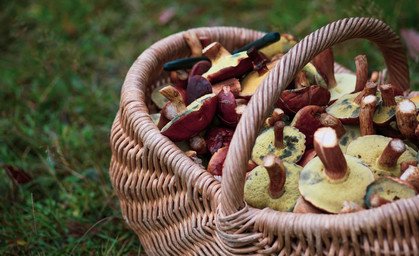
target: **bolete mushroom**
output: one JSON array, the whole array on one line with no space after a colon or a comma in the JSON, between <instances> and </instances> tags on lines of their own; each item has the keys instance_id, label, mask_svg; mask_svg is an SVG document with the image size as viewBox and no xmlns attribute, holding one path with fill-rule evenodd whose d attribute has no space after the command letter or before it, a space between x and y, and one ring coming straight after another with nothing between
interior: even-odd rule
<instances>
[{"instance_id":1,"label":"bolete mushroom","mask_svg":"<svg viewBox=\"0 0 419 256\"><path fill-rule=\"evenodd\" d=\"M401 173L400 168L400 163L407 161L412 161L416 160L416 151L407 145L400 139L394 139L379 135L366 135L358 138L352 141L347 147L346 154L359 158L363 162L371 169L377 179L379 176L390 176L399 177Z\"/></svg>"},{"instance_id":2,"label":"bolete mushroom","mask_svg":"<svg viewBox=\"0 0 419 256\"><path fill-rule=\"evenodd\" d=\"M238 77L252 70L253 69L253 65L251 60L248 56L246 52L240 52L233 55L229 52L218 42L214 42L203 49L203 54L208 57L211 61L212 65L210 69L205 73L202 76L208 79L211 84L224 80L231 78Z\"/></svg>"},{"instance_id":3,"label":"bolete mushroom","mask_svg":"<svg viewBox=\"0 0 419 256\"><path fill-rule=\"evenodd\" d=\"M402 198L409 198L414 196L418 193L411 185L404 181L398 178L392 177L380 177L369 185L368 184L367 191L365 197L365 203L368 208L372 208L380 206L387 203L395 201Z\"/></svg>"},{"instance_id":4,"label":"bolete mushroom","mask_svg":"<svg viewBox=\"0 0 419 256\"><path fill-rule=\"evenodd\" d=\"M410 139L416 137L415 132L416 129L418 125L418 121L416 117L417 113L416 105L410 100L408 99L403 99L397 103L396 112L396 117L397 125L398 129L402 135L406 138Z\"/></svg>"},{"instance_id":5,"label":"bolete mushroom","mask_svg":"<svg viewBox=\"0 0 419 256\"><path fill-rule=\"evenodd\" d=\"M393 87L389 84L379 85L379 91L380 89L382 101L380 103L377 107L374 114L373 119L374 124L378 126L385 126L389 124L390 122L394 120L396 112L396 106L399 101L403 99L403 97L401 96L395 96L394 93Z\"/></svg>"},{"instance_id":6,"label":"bolete mushroom","mask_svg":"<svg viewBox=\"0 0 419 256\"><path fill-rule=\"evenodd\" d=\"M377 105L381 101L381 97L380 93L376 93L377 91L377 84L372 82L368 82L363 90L363 91L355 93L343 95L338 99L331 105L326 109L327 113L328 113L340 119L343 124L359 124L359 116L360 108L362 100L365 96L372 95L377 95Z\"/></svg>"},{"instance_id":7,"label":"bolete mushroom","mask_svg":"<svg viewBox=\"0 0 419 256\"><path fill-rule=\"evenodd\" d=\"M161 133L169 138L173 141L179 141L189 139L203 130L210 124L215 114L217 105L217 99L215 94L207 94L199 98L187 106L186 110L181 113L174 118L161 129Z\"/></svg>"},{"instance_id":8,"label":"bolete mushroom","mask_svg":"<svg viewBox=\"0 0 419 256\"><path fill-rule=\"evenodd\" d=\"M298 178L302 167L295 164L282 161L276 156L272 154L269 154L264 157L262 164L257 167L250 172L244 187L244 197L247 203L252 206L261 209L266 207L283 212L288 211L288 212L292 211L299 196L298 189Z\"/></svg>"},{"instance_id":9,"label":"bolete mushroom","mask_svg":"<svg viewBox=\"0 0 419 256\"><path fill-rule=\"evenodd\" d=\"M415 189L417 191L419 191L419 168L416 166L410 165L402 174L400 177L400 179L405 181L412 185Z\"/></svg>"},{"instance_id":10,"label":"bolete mushroom","mask_svg":"<svg viewBox=\"0 0 419 256\"><path fill-rule=\"evenodd\" d=\"M285 53L294 46L297 42L296 38L292 35L283 33L284 34L281 34L280 40L270 44L266 46L259 49L259 51L269 58L271 59L276 55Z\"/></svg>"},{"instance_id":11,"label":"bolete mushroom","mask_svg":"<svg viewBox=\"0 0 419 256\"><path fill-rule=\"evenodd\" d=\"M269 154L273 154L279 157L282 161L293 162L297 162L302 156L305 150L305 140L306 136L294 127L284 125L286 124L282 121L277 121L274 126L262 132L257 138L254 146L252 152L252 160L256 162L257 164L261 164L264 157Z\"/></svg>"},{"instance_id":12,"label":"bolete mushroom","mask_svg":"<svg viewBox=\"0 0 419 256\"><path fill-rule=\"evenodd\" d=\"M362 206L367 186L375 179L370 169L362 163L362 161L352 156L343 154L338 144L337 136L335 130L329 127L325 127L317 130L314 136L314 147L318 156L305 165L300 175L299 184L299 190L301 195L309 202L316 207L331 213L338 213L342 208L344 201L351 201Z\"/></svg>"}]
</instances>

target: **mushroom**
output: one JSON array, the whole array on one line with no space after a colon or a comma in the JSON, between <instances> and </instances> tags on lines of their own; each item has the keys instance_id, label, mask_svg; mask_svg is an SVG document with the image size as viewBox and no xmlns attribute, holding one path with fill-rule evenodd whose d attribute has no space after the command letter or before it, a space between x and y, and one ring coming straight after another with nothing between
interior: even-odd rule
<instances>
[{"instance_id":1,"label":"mushroom","mask_svg":"<svg viewBox=\"0 0 419 256\"><path fill-rule=\"evenodd\" d=\"M370 169L363 164L362 161L352 156L343 154L338 144L337 136L335 130L329 127L325 127L317 130L314 136L314 147L318 156L305 165L300 175L299 184L299 190L304 199L316 207L328 212L337 213L341 210L344 201L348 200L362 206L367 186L373 181L374 177Z\"/></svg>"},{"instance_id":2,"label":"mushroom","mask_svg":"<svg viewBox=\"0 0 419 256\"><path fill-rule=\"evenodd\" d=\"M301 89L292 89L284 90L281 94L279 99L276 104L276 107L283 109L286 114L294 114L304 107L309 105L326 106L329 102L330 98L330 94L328 90L322 86L316 85L312 85L312 86L300 88Z\"/></svg>"},{"instance_id":3,"label":"mushroom","mask_svg":"<svg viewBox=\"0 0 419 256\"><path fill-rule=\"evenodd\" d=\"M343 204L342 208L339 212L339 214L351 213L361 211L366 209L362 207L354 202L350 201L344 201Z\"/></svg>"},{"instance_id":4,"label":"mushroom","mask_svg":"<svg viewBox=\"0 0 419 256\"><path fill-rule=\"evenodd\" d=\"M414 187L416 191L419 191L419 170L417 166L410 165L402 174L400 177L400 179L405 181L407 182Z\"/></svg>"},{"instance_id":5,"label":"mushroom","mask_svg":"<svg viewBox=\"0 0 419 256\"><path fill-rule=\"evenodd\" d=\"M381 94L382 100L378 106L377 107L375 111L373 119L374 125L381 126L387 126L392 120L393 122L396 112L396 108L397 102L398 102L404 98L401 96L395 96L394 93L393 87L389 84L383 84L385 85L380 85L379 88Z\"/></svg>"},{"instance_id":6,"label":"mushroom","mask_svg":"<svg viewBox=\"0 0 419 256\"><path fill-rule=\"evenodd\" d=\"M396 116L397 126L400 132L404 137L409 139L414 138L416 137L415 132L416 129L418 125L418 121L416 117L417 113L416 105L410 100L408 99L403 99L397 103L396 112Z\"/></svg>"},{"instance_id":7,"label":"mushroom","mask_svg":"<svg viewBox=\"0 0 419 256\"><path fill-rule=\"evenodd\" d=\"M173 141L179 141L188 139L194 136L206 128L211 122L215 114L216 110L217 102L217 98L215 94L207 94L199 98L187 106L186 110L181 113L174 118L161 129L161 133L169 138Z\"/></svg>"},{"instance_id":8,"label":"mushroom","mask_svg":"<svg viewBox=\"0 0 419 256\"><path fill-rule=\"evenodd\" d=\"M416 151L403 143L400 139L394 139L378 135L366 135L358 138L352 141L347 147L346 154L359 158L363 162L371 169L375 177L384 176L386 175L391 176L399 177L401 173L400 166L401 163L407 161L412 161L416 160Z\"/></svg>"},{"instance_id":9,"label":"mushroom","mask_svg":"<svg viewBox=\"0 0 419 256\"><path fill-rule=\"evenodd\" d=\"M233 135L234 134L234 130L230 128L224 127L212 127L207 131L205 136L206 142L207 147L210 153L213 154L223 147L229 146Z\"/></svg>"},{"instance_id":10,"label":"mushroom","mask_svg":"<svg viewBox=\"0 0 419 256\"><path fill-rule=\"evenodd\" d=\"M218 149L215 153L214 153L209 161L207 169L207 171L216 176L222 176L222 172L224 164L228 151L228 146Z\"/></svg>"},{"instance_id":11,"label":"mushroom","mask_svg":"<svg viewBox=\"0 0 419 256\"><path fill-rule=\"evenodd\" d=\"M377 84L371 82L367 82L366 86L365 86L363 91L355 93L344 95L342 96L326 109L326 112L340 119L343 124L359 124L359 114L362 100L365 96L372 95L377 95L377 105L381 101L381 97L379 93L376 94L377 88Z\"/></svg>"},{"instance_id":12,"label":"mushroom","mask_svg":"<svg viewBox=\"0 0 419 256\"><path fill-rule=\"evenodd\" d=\"M212 85L212 89L213 93L217 94L222 91L225 86L231 87L230 88L230 90L236 98L239 95L242 89L241 90L241 85L239 79L235 78L229 78L231 79L224 80Z\"/></svg>"},{"instance_id":13,"label":"mushroom","mask_svg":"<svg viewBox=\"0 0 419 256\"><path fill-rule=\"evenodd\" d=\"M304 199L301 195L297 200L293 210L293 213L314 213L318 214L323 213L325 212L319 209L315 207Z\"/></svg>"},{"instance_id":14,"label":"mushroom","mask_svg":"<svg viewBox=\"0 0 419 256\"><path fill-rule=\"evenodd\" d=\"M270 44L264 47L259 49L259 51L269 58L272 59L275 55L279 54L283 54L285 53L294 46L297 42L296 38L293 36L289 34L284 34L284 32L281 36L280 40Z\"/></svg>"},{"instance_id":15,"label":"mushroom","mask_svg":"<svg viewBox=\"0 0 419 256\"><path fill-rule=\"evenodd\" d=\"M293 162L297 162L302 156L305 150L305 140L306 136L294 127L284 125L286 124L282 121L277 121L274 126L262 132L256 139L255 144L253 148L251 157L257 164L261 164L264 157L269 154L273 154L280 158L282 161Z\"/></svg>"},{"instance_id":16,"label":"mushroom","mask_svg":"<svg viewBox=\"0 0 419 256\"><path fill-rule=\"evenodd\" d=\"M365 197L365 203L368 208L372 208L380 206L387 203L395 201L402 198L409 198L415 196L418 192L408 183L398 178L392 177L380 177L369 185L368 185Z\"/></svg>"},{"instance_id":17,"label":"mushroom","mask_svg":"<svg viewBox=\"0 0 419 256\"><path fill-rule=\"evenodd\" d=\"M360 131L362 136L375 134L373 119L377 101L377 97L374 95L370 95L366 96L362 99L360 108L359 113Z\"/></svg>"},{"instance_id":18,"label":"mushroom","mask_svg":"<svg viewBox=\"0 0 419 256\"><path fill-rule=\"evenodd\" d=\"M217 95L217 115L219 119L220 119L222 123L230 127L236 127L237 124L239 119L238 120L238 115L236 112L236 107L237 107L235 98L233 94L230 90L230 87L226 86L225 86L221 92Z\"/></svg>"},{"instance_id":19,"label":"mushroom","mask_svg":"<svg viewBox=\"0 0 419 256\"><path fill-rule=\"evenodd\" d=\"M231 78L238 77L252 70L253 69L253 65L251 60L248 56L246 52L240 52L233 55L229 52L218 42L214 42L203 49L203 54L208 57L211 61L212 65L210 69L205 73L202 76L208 79L211 84L224 80Z\"/></svg>"},{"instance_id":20,"label":"mushroom","mask_svg":"<svg viewBox=\"0 0 419 256\"><path fill-rule=\"evenodd\" d=\"M244 197L246 202L251 206L262 209L266 207L283 212L288 211L288 212L292 211L299 196L298 189L298 178L302 168L295 164L281 161L278 157L272 154L269 154L264 157L262 164L251 171L246 181L244 189Z\"/></svg>"}]
</instances>

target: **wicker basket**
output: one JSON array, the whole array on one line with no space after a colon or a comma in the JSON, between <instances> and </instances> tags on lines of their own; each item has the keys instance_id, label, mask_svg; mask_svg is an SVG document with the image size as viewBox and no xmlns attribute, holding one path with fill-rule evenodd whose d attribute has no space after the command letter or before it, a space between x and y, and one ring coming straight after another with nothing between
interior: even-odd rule
<instances>
[{"instance_id":1,"label":"wicker basket","mask_svg":"<svg viewBox=\"0 0 419 256\"><path fill-rule=\"evenodd\" d=\"M222 184L197 165L156 128L148 114L153 110L149 95L154 88L167 81L168 73L162 71L163 64L168 61L189 56L190 51L181 33L174 34L154 44L141 54L129 70L122 88L120 106L111 132L112 155L110 174L112 184L119 198L121 210L127 224L137 234L144 249L150 255L244 255L259 254L306 255L419 255L419 196L394 202L371 210L339 215L317 214L298 214L279 212L266 208L261 210L247 206L243 199L246 166L259 128L283 89L300 69L317 54L328 47L353 38L363 38L374 42L382 52L388 69L389 81L407 91L409 87L409 76L406 55L398 38L388 26L379 20L368 18L349 18L332 23L310 34L289 51L267 77L252 98L235 132L225 164ZM231 50L260 38L264 33L246 29L227 27L191 29L201 35L209 36L213 41L218 41Z\"/></svg>"}]
</instances>

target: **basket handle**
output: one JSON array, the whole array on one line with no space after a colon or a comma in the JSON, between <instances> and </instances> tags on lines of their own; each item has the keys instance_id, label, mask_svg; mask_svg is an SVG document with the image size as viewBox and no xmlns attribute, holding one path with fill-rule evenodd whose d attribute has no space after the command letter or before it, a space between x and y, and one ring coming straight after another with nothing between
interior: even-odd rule
<instances>
[{"instance_id":1,"label":"basket handle","mask_svg":"<svg viewBox=\"0 0 419 256\"><path fill-rule=\"evenodd\" d=\"M274 105L283 89L288 85L299 70L322 51L334 45L347 40L357 38L367 39L376 44L383 54L389 75L389 82L406 91L409 87L409 71L405 51L398 37L387 24L379 20L371 18L347 18L329 24L313 32L298 43L285 55L281 59L260 85L251 99L245 112L241 118L233 137L224 166L220 201L222 214L230 215L236 212L244 206L244 188L246 169L258 131Z\"/></svg>"}]
</instances>

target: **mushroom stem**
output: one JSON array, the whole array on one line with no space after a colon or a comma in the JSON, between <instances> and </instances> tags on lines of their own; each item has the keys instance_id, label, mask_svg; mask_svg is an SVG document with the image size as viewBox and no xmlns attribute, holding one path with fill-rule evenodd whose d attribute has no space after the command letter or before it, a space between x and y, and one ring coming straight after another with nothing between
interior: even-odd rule
<instances>
[{"instance_id":1,"label":"mushroom stem","mask_svg":"<svg viewBox=\"0 0 419 256\"><path fill-rule=\"evenodd\" d=\"M377 90L377 83L372 82L368 81L365 85L365 86L362 91L354 100L355 103L359 105L360 105L363 97L370 95L375 95Z\"/></svg>"},{"instance_id":2,"label":"mushroom stem","mask_svg":"<svg viewBox=\"0 0 419 256\"><path fill-rule=\"evenodd\" d=\"M381 166L390 168L396 166L398 160L401 155L406 151L406 147L403 141L399 139L392 139L387 145L380 156L378 160L378 164Z\"/></svg>"},{"instance_id":3,"label":"mushroom stem","mask_svg":"<svg viewBox=\"0 0 419 256\"><path fill-rule=\"evenodd\" d=\"M391 106L395 106L396 104L394 92L392 86L389 84L382 84L384 85L380 85L379 88L381 92L383 103L383 105L387 107Z\"/></svg>"},{"instance_id":4,"label":"mushroom stem","mask_svg":"<svg viewBox=\"0 0 419 256\"><path fill-rule=\"evenodd\" d=\"M159 92L170 101L173 106L178 114L179 114L185 111L186 110L186 106L182 96L176 88L172 86L167 86L163 88L159 91Z\"/></svg>"},{"instance_id":5,"label":"mushroom stem","mask_svg":"<svg viewBox=\"0 0 419 256\"><path fill-rule=\"evenodd\" d=\"M277 148L284 148L284 139L283 135L285 124L283 121L276 121L274 125L274 146Z\"/></svg>"},{"instance_id":6,"label":"mushroom stem","mask_svg":"<svg viewBox=\"0 0 419 256\"><path fill-rule=\"evenodd\" d=\"M368 95L362 99L359 115L360 127L361 136L370 135L376 134L375 133L375 132L373 124L373 120L374 112L376 107L377 97L373 95Z\"/></svg>"},{"instance_id":7,"label":"mushroom stem","mask_svg":"<svg viewBox=\"0 0 419 256\"><path fill-rule=\"evenodd\" d=\"M355 60L356 68L356 83L354 92L358 92L363 90L368 79L368 64L367 59L365 55L359 55L353 60Z\"/></svg>"},{"instance_id":8,"label":"mushroom stem","mask_svg":"<svg viewBox=\"0 0 419 256\"><path fill-rule=\"evenodd\" d=\"M203 155L209 152L208 151L205 139L202 136L196 135L189 140L189 144L191 149L197 152L197 154L202 155Z\"/></svg>"},{"instance_id":9,"label":"mushroom stem","mask_svg":"<svg viewBox=\"0 0 419 256\"><path fill-rule=\"evenodd\" d=\"M405 181L407 182L414 187L416 191L419 191L419 170L417 166L410 165L400 177L400 179Z\"/></svg>"},{"instance_id":10,"label":"mushroom stem","mask_svg":"<svg viewBox=\"0 0 419 256\"><path fill-rule=\"evenodd\" d=\"M390 200L385 199L381 197L377 194L371 194L369 201L371 208L375 208L391 202Z\"/></svg>"},{"instance_id":11,"label":"mushroom stem","mask_svg":"<svg viewBox=\"0 0 419 256\"><path fill-rule=\"evenodd\" d=\"M363 210L365 210L365 209L354 202L352 201L344 201L343 204L341 211L338 213L340 214L356 212Z\"/></svg>"},{"instance_id":12,"label":"mushroom stem","mask_svg":"<svg viewBox=\"0 0 419 256\"><path fill-rule=\"evenodd\" d=\"M336 87L337 84L334 73L334 63L333 48L331 47L323 51L313 58L312 62L313 64L321 75L327 80L328 89Z\"/></svg>"},{"instance_id":13,"label":"mushroom stem","mask_svg":"<svg viewBox=\"0 0 419 256\"><path fill-rule=\"evenodd\" d=\"M267 171L270 179L269 188L269 193L272 198L278 198L282 195L284 191L284 187L286 179L286 171L284 166L282 162L276 155L272 154L269 154L264 157L262 165Z\"/></svg>"},{"instance_id":14,"label":"mushroom stem","mask_svg":"<svg viewBox=\"0 0 419 256\"><path fill-rule=\"evenodd\" d=\"M197 57L202 56L202 45L197 33L191 32L186 32L188 33L183 33L183 37L187 43L191 51L191 57Z\"/></svg>"},{"instance_id":15,"label":"mushroom stem","mask_svg":"<svg viewBox=\"0 0 419 256\"><path fill-rule=\"evenodd\" d=\"M379 77L379 72L375 71L373 71L370 78L370 81L375 82L377 82Z\"/></svg>"},{"instance_id":16,"label":"mushroom stem","mask_svg":"<svg viewBox=\"0 0 419 256\"><path fill-rule=\"evenodd\" d=\"M338 140L339 139L346 133L345 129L343 126L343 125L339 119L327 113L322 113L320 116L319 120L322 126L326 127L330 127L334 129L336 132Z\"/></svg>"},{"instance_id":17,"label":"mushroom stem","mask_svg":"<svg viewBox=\"0 0 419 256\"><path fill-rule=\"evenodd\" d=\"M218 42L213 42L202 50L202 54L206 56L210 59L212 63L216 62L217 60L224 56L231 56L231 53L227 50Z\"/></svg>"},{"instance_id":18,"label":"mushroom stem","mask_svg":"<svg viewBox=\"0 0 419 256\"><path fill-rule=\"evenodd\" d=\"M274 126L274 124L278 121L282 121L282 119L284 116L284 112L283 110L279 108L275 108L272 113L271 117L267 118L265 124L265 126L269 128L270 127Z\"/></svg>"},{"instance_id":19,"label":"mushroom stem","mask_svg":"<svg viewBox=\"0 0 419 256\"><path fill-rule=\"evenodd\" d=\"M404 99L399 102L398 103L396 109L396 118L397 126L400 132L404 137L408 138L412 138L416 136L415 131L418 125L418 122L416 118L416 106L411 100L407 99Z\"/></svg>"},{"instance_id":20,"label":"mushroom stem","mask_svg":"<svg viewBox=\"0 0 419 256\"><path fill-rule=\"evenodd\" d=\"M410 166L416 166L418 165L418 161L405 161L400 163L400 169L402 175Z\"/></svg>"},{"instance_id":21,"label":"mushroom stem","mask_svg":"<svg viewBox=\"0 0 419 256\"><path fill-rule=\"evenodd\" d=\"M339 180L345 177L348 171L347 163L338 143L336 132L333 128L328 127L324 127L317 130L314 135L314 147L316 152L324 166L326 175L332 180Z\"/></svg>"},{"instance_id":22,"label":"mushroom stem","mask_svg":"<svg viewBox=\"0 0 419 256\"><path fill-rule=\"evenodd\" d=\"M294 79L295 87L297 89L304 88L310 86L310 84L307 78L305 71L301 70L296 74L296 75Z\"/></svg>"}]
</instances>

